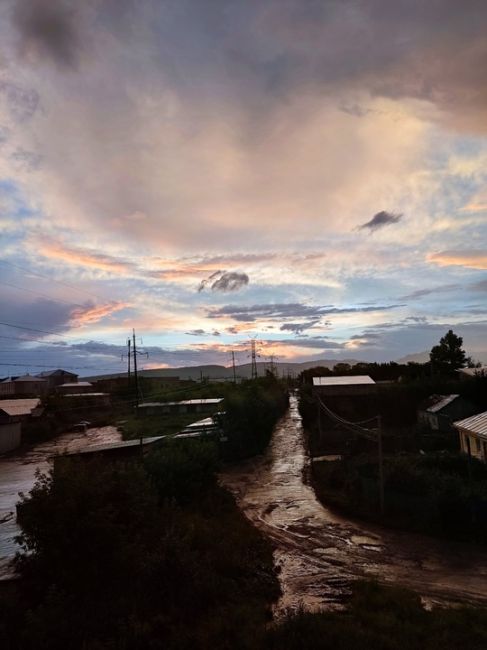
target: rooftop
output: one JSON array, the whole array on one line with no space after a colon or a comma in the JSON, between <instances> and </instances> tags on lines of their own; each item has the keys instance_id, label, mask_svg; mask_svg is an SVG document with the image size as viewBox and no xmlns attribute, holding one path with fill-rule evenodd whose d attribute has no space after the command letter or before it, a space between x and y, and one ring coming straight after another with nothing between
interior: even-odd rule
<instances>
[{"instance_id":1,"label":"rooftop","mask_svg":"<svg viewBox=\"0 0 487 650\"><path fill-rule=\"evenodd\" d=\"M429 404L426 409L426 411L433 413L439 412L449 404L460 396L457 394L452 394L448 395L435 395L431 396L428 400Z\"/></svg>"},{"instance_id":2,"label":"rooftop","mask_svg":"<svg viewBox=\"0 0 487 650\"><path fill-rule=\"evenodd\" d=\"M484 412L456 422L454 424L455 427L460 428L479 435L483 437L487 438L487 411Z\"/></svg>"},{"instance_id":3,"label":"rooftop","mask_svg":"<svg viewBox=\"0 0 487 650\"><path fill-rule=\"evenodd\" d=\"M47 381L43 378L38 377L27 374L27 375L22 376L18 377L13 381L17 382L43 382Z\"/></svg>"},{"instance_id":4,"label":"rooftop","mask_svg":"<svg viewBox=\"0 0 487 650\"><path fill-rule=\"evenodd\" d=\"M80 381L82 382L70 382L61 384L58 388L73 387L85 387L92 386L93 384L89 382L85 381Z\"/></svg>"},{"instance_id":5,"label":"rooftop","mask_svg":"<svg viewBox=\"0 0 487 650\"><path fill-rule=\"evenodd\" d=\"M0 409L7 413L8 415L13 416L30 415L32 411L40 405L40 399L36 398L30 399L14 399L0 400Z\"/></svg>"},{"instance_id":6,"label":"rooftop","mask_svg":"<svg viewBox=\"0 0 487 650\"><path fill-rule=\"evenodd\" d=\"M192 399L179 401L165 402L154 402L144 403L140 404L139 408L150 407L177 406L175 405L203 405L220 404L224 398L207 398L203 399Z\"/></svg>"},{"instance_id":7,"label":"rooftop","mask_svg":"<svg viewBox=\"0 0 487 650\"><path fill-rule=\"evenodd\" d=\"M154 437L143 437L142 439L138 438L129 440L88 446L83 448L67 452L62 455L71 456L81 454L96 453L111 450L140 446L150 445L167 437L168 436L156 436Z\"/></svg>"},{"instance_id":8,"label":"rooftop","mask_svg":"<svg viewBox=\"0 0 487 650\"><path fill-rule=\"evenodd\" d=\"M342 376L320 377L313 377L313 386L337 386L360 385L371 385L375 384L374 380L370 376L364 375L357 376Z\"/></svg>"},{"instance_id":9,"label":"rooftop","mask_svg":"<svg viewBox=\"0 0 487 650\"><path fill-rule=\"evenodd\" d=\"M460 368L458 371L459 373L474 377L475 376L487 376L487 366L483 364L483 366L476 368Z\"/></svg>"}]
</instances>

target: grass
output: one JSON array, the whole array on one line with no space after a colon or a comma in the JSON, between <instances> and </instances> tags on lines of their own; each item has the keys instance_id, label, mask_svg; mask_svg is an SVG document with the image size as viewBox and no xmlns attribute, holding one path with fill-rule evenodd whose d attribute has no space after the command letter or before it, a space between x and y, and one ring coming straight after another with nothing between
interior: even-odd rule
<instances>
[{"instance_id":1,"label":"grass","mask_svg":"<svg viewBox=\"0 0 487 650\"><path fill-rule=\"evenodd\" d=\"M173 435L180 432L187 425L209 416L209 414L193 413L186 413L184 414L176 414L158 415L139 417L131 414L124 418L123 423L120 427L124 441L142 436L147 437L166 435Z\"/></svg>"}]
</instances>

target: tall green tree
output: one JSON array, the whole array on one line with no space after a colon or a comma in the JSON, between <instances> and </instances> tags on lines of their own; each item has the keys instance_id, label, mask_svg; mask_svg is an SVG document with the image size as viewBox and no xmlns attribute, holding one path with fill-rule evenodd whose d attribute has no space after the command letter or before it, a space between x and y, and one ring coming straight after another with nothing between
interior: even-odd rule
<instances>
[{"instance_id":1,"label":"tall green tree","mask_svg":"<svg viewBox=\"0 0 487 650\"><path fill-rule=\"evenodd\" d=\"M450 329L440 340L438 345L433 346L430 353L430 360L434 369L440 372L451 372L470 364L472 360L466 354L462 347L463 343L462 337L458 336Z\"/></svg>"}]
</instances>

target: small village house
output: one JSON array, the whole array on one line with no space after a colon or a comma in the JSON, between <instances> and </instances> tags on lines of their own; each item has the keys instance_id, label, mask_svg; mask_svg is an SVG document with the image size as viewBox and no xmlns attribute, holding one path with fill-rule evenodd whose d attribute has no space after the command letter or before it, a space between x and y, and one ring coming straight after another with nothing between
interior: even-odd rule
<instances>
[{"instance_id":1,"label":"small village house","mask_svg":"<svg viewBox=\"0 0 487 650\"><path fill-rule=\"evenodd\" d=\"M457 394L452 394L448 395L431 395L420 407L418 411L418 422L424 426L436 431L447 432L453 430L453 423L460 418L465 418L475 413L475 407L467 400Z\"/></svg>"},{"instance_id":2,"label":"small village house","mask_svg":"<svg viewBox=\"0 0 487 650\"><path fill-rule=\"evenodd\" d=\"M459 434L461 451L482 461L487 463L487 411L453 423L454 427L458 430Z\"/></svg>"},{"instance_id":3,"label":"small village house","mask_svg":"<svg viewBox=\"0 0 487 650\"><path fill-rule=\"evenodd\" d=\"M376 393L377 389L377 385L371 377L367 375L359 375L355 376L327 376L313 377L313 389L315 393L323 397L330 396L345 396L370 395Z\"/></svg>"},{"instance_id":4,"label":"small village house","mask_svg":"<svg viewBox=\"0 0 487 650\"><path fill-rule=\"evenodd\" d=\"M63 384L68 383L74 383L78 381L78 375L74 373L61 369L56 369L42 372L36 375L36 377L43 379L47 382L47 388L48 392L53 392L56 387Z\"/></svg>"},{"instance_id":5,"label":"small village house","mask_svg":"<svg viewBox=\"0 0 487 650\"><path fill-rule=\"evenodd\" d=\"M159 415L172 414L195 413L211 413L223 403L223 398L209 398L205 399L193 399L169 402L159 402L143 403L139 405L138 409L140 415Z\"/></svg>"}]
</instances>

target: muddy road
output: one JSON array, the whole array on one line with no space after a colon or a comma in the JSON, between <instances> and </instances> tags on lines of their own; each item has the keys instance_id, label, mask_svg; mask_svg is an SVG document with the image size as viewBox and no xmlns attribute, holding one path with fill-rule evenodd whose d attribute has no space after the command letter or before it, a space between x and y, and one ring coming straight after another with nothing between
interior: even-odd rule
<instances>
[{"instance_id":1,"label":"muddy road","mask_svg":"<svg viewBox=\"0 0 487 650\"><path fill-rule=\"evenodd\" d=\"M19 492L28 493L34 484L36 470L47 471L50 465L50 459L53 455L67 451L72 451L92 445L120 441L121 435L116 427L108 426L88 429L86 433L66 433L50 441L36 445L26 451L6 457L0 457L0 580L10 577L13 573L10 563L18 548L14 540L20 531L17 525L15 506L19 499Z\"/></svg>"},{"instance_id":2,"label":"muddy road","mask_svg":"<svg viewBox=\"0 0 487 650\"><path fill-rule=\"evenodd\" d=\"M282 596L276 607L276 616L302 606L310 611L336 608L342 605L350 593L350 586L355 579L373 577L384 583L399 584L413 589L421 595L425 605L467 603L487 605L487 550L467 544L446 542L413 534L397 532L351 520L333 512L319 503L312 488L305 482L307 460L301 420L297 407L297 398L292 396L290 410L277 426L266 455L225 471L221 476L221 482L234 493L243 512L273 542L275 561L280 570Z\"/></svg>"}]
</instances>

